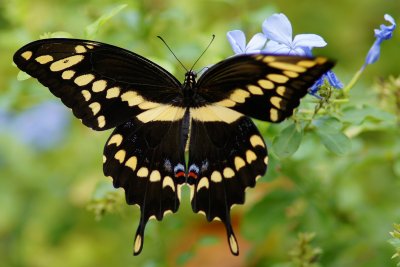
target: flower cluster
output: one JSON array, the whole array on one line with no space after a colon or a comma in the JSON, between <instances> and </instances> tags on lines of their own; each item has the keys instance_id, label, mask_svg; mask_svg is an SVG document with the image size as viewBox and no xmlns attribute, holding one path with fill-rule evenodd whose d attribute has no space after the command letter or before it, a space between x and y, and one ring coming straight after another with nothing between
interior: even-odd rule
<instances>
[{"instance_id":1,"label":"flower cluster","mask_svg":"<svg viewBox=\"0 0 400 267\"><path fill-rule=\"evenodd\" d=\"M312 56L311 48L318 47L325 47L327 44L321 36L314 34L299 34L293 37L292 28L290 21L284 14L274 14L263 22L262 27L263 33L257 33L250 41L247 45L245 35L242 31L238 30L231 31L227 33L227 37L235 54L240 54L259 53L261 52L279 54L303 56ZM342 88L343 85L332 71L329 71L319 79L310 89L311 94L315 95L319 88L323 83L326 78L334 88Z\"/></svg>"},{"instance_id":2,"label":"flower cluster","mask_svg":"<svg viewBox=\"0 0 400 267\"><path fill-rule=\"evenodd\" d=\"M394 29L396 28L396 24L394 18L387 14L385 14L384 19L392 24L388 26L383 24L382 24L379 29L375 29L374 31L376 39L369 51L367 55L366 60L362 68L363 69L369 64L375 63L379 58L380 54L380 48L381 44L384 40L388 40L392 38Z\"/></svg>"}]
</instances>

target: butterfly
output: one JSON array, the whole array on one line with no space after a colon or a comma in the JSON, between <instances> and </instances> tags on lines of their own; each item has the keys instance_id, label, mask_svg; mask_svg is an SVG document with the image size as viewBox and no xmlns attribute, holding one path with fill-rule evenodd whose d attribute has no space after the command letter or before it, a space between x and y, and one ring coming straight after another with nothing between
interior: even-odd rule
<instances>
[{"instance_id":1,"label":"butterfly","mask_svg":"<svg viewBox=\"0 0 400 267\"><path fill-rule=\"evenodd\" d=\"M162 220L166 214L177 212L181 198L181 186L189 185L191 206L194 212L204 214L208 221L219 220L225 225L228 243L232 254L239 255L239 248L231 223L230 213L233 205L245 203L245 189L255 186L256 181L266 173L268 163L267 148L263 138L250 117L264 121L278 123L290 116L316 80L333 67L334 63L324 57L308 57L277 55L259 53L230 57L210 67L198 78L193 70L188 71L182 84L170 73L155 63L133 52L108 44L87 40L54 38L35 41L24 46L15 53L13 59L18 68L37 79L65 104L83 124L98 131L115 128L104 146L103 173L112 178L114 187L124 187L127 204L138 205L140 209L140 220L134 241L134 255L139 254L143 247L145 226L149 219Z\"/></svg>"}]
</instances>

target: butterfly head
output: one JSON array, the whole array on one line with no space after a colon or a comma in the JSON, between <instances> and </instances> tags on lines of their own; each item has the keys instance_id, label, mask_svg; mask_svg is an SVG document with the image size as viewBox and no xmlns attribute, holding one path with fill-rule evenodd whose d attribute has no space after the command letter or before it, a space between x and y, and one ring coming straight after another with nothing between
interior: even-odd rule
<instances>
[{"instance_id":1,"label":"butterfly head","mask_svg":"<svg viewBox=\"0 0 400 267\"><path fill-rule=\"evenodd\" d=\"M185 74L185 78L184 85L183 83L184 88L190 89L194 87L196 83L197 74L194 70L190 70Z\"/></svg>"}]
</instances>

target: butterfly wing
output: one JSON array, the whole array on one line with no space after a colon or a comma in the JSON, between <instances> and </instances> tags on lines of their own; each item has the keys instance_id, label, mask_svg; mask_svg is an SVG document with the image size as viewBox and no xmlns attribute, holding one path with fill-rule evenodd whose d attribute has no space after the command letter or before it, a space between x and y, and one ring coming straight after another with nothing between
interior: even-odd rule
<instances>
[{"instance_id":1,"label":"butterfly wing","mask_svg":"<svg viewBox=\"0 0 400 267\"><path fill-rule=\"evenodd\" d=\"M23 71L36 78L56 96L60 98L67 107L71 108L75 116L82 120L85 125L96 130L103 130L115 127L132 117L163 104L167 104L179 97L181 84L168 72L154 63L130 51L110 45L92 41L72 39L61 39L55 38L39 40L26 45L17 51L14 56L14 63Z\"/></svg>"},{"instance_id":2,"label":"butterfly wing","mask_svg":"<svg viewBox=\"0 0 400 267\"><path fill-rule=\"evenodd\" d=\"M177 211L180 203L180 187L185 181L185 168L184 149L186 140L182 135L181 130L183 121L180 117L179 112L184 112L184 109L177 108L176 121L170 122L164 122L155 120L145 124L137 119L133 119L117 127L107 142L104 149L104 164L103 168L106 176L111 176L115 187L124 187L126 198L128 204L135 204L139 205L141 212L141 216L134 243L134 254L136 255L140 253L143 247L144 231L147 221L152 218L162 220L163 216L168 213L173 213Z\"/></svg>"},{"instance_id":3,"label":"butterfly wing","mask_svg":"<svg viewBox=\"0 0 400 267\"><path fill-rule=\"evenodd\" d=\"M257 54L232 57L215 65L205 72L199 79L197 92L202 104L189 110L192 120L190 134L189 159L188 169L189 175L188 181L191 185L192 195L191 205L194 212L204 213L207 220L220 219L225 225L231 252L236 255L240 252L230 221L230 208L236 204L243 204L245 199L245 188L254 187L257 179L265 174L268 162L267 149L262 137L248 116L263 120L274 122L279 122L292 115L293 111L299 104L301 98L305 96L309 87L323 74L332 67L333 63L324 58L313 58Z\"/></svg>"},{"instance_id":4,"label":"butterfly wing","mask_svg":"<svg viewBox=\"0 0 400 267\"><path fill-rule=\"evenodd\" d=\"M222 221L225 225L231 252L236 256L239 252L238 245L231 225L230 216L230 210L233 204L243 204L245 200L245 189L248 187L254 187L256 180L265 174L268 160L266 147L262 137L253 122L247 116L240 116L236 121L229 123L220 121L206 122L196 119L192 119L190 137L188 172L188 182L191 187L192 195L191 203L194 212L199 212L204 214L208 221L216 219Z\"/></svg>"},{"instance_id":5,"label":"butterfly wing","mask_svg":"<svg viewBox=\"0 0 400 267\"><path fill-rule=\"evenodd\" d=\"M178 104L181 102L181 84L168 72L154 63L138 55L124 49L93 41L69 39L46 39L31 43L23 47L14 54L14 61L19 68L37 79L44 85L67 106L71 108L75 116L81 119L85 125L96 130L102 130L117 127L104 147L103 168L104 174L111 177L115 187L124 187L127 204L138 204L142 213L134 244L134 255L140 254L143 246L144 231L147 221L151 218L161 220L166 213L176 212L179 206L180 188L179 184L184 182L185 170L184 149L186 138L182 132L182 123L186 110Z\"/></svg>"},{"instance_id":6,"label":"butterfly wing","mask_svg":"<svg viewBox=\"0 0 400 267\"><path fill-rule=\"evenodd\" d=\"M323 74L333 67L334 63L322 57L311 58L307 57L275 55L265 54L256 54L252 55L240 55L225 60L215 65L205 72L200 78L198 82L198 94L208 103L229 108L251 117L266 121L275 122L279 122L292 115L293 111L300 103L300 99L306 95L309 87Z\"/></svg>"}]
</instances>

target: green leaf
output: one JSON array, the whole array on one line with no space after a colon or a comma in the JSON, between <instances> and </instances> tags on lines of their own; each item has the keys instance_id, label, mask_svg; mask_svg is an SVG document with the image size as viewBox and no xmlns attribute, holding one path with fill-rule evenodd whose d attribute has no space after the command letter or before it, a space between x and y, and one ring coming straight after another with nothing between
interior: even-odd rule
<instances>
[{"instance_id":1,"label":"green leaf","mask_svg":"<svg viewBox=\"0 0 400 267\"><path fill-rule=\"evenodd\" d=\"M40 39L55 38L73 38L73 35L71 33L62 31L57 31L59 32L48 32L44 33L39 37Z\"/></svg>"},{"instance_id":2,"label":"green leaf","mask_svg":"<svg viewBox=\"0 0 400 267\"><path fill-rule=\"evenodd\" d=\"M17 75L17 80L20 81L26 80L32 77L28 74L22 71L19 71Z\"/></svg>"},{"instance_id":3,"label":"green leaf","mask_svg":"<svg viewBox=\"0 0 400 267\"><path fill-rule=\"evenodd\" d=\"M96 35L100 27L117 14L123 9L127 6L127 4L123 4L116 7L107 13L103 15L94 22L86 27L84 33L85 38L89 39L93 39Z\"/></svg>"},{"instance_id":4,"label":"green leaf","mask_svg":"<svg viewBox=\"0 0 400 267\"><path fill-rule=\"evenodd\" d=\"M273 150L278 157L281 158L289 157L290 156L297 151L300 145L303 135L303 131L300 127L296 127L296 124L292 123L281 131L279 135L274 139L273 144Z\"/></svg>"},{"instance_id":5,"label":"green leaf","mask_svg":"<svg viewBox=\"0 0 400 267\"><path fill-rule=\"evenodd\" d=\"M176 259L177 266L182 266L186 264L190 259L192 259L195 254L193 251L186 251L188 252L184 252L178 256L177 261Z\"/></svg>"},{"instance_id":6,"label":"green leaf","mask_svg":"<svg viewBox=\"0 0 400 267\"><path fill-rule=\"evenodd\" d=\"M317 133L325 147L330 151L338 155L343 155L349 152L351 148L351 140L344 134L340 132L335 132L317 131Z\"/></svg>"},{"instance_id":7,"label":"green leaf","mask_svg":"<svg viewBox=\"0 0 400 267\"><path fill-rule=\"evenodd\" d=\"M351 148L351 141L345 134L341 132L342 124L339 120L333 117L329 116L325 116L320 118L313 121L313 125L317 128L316 132L324 146L330 151L338 155L343 155L347 153Z\"/></svg>"},{"instance_id":8,"label":"green leaf","mask_svg":"<svg viewBox=\"0 0 400 267\"><path fill-rule=\"evenodd\" d=\"M242 232L245 237L251 240L262 241L275 226L281 224L286 220L286 211L287 207L291 205L296 198L298 193L291 191L275 191L270 193L260 201L256 204L245 214L242 226Z\"/></svg>"},{"instance_id":9,"label":"green leaf","mask_svg":"<svg viewBox=\"0 0 400 267\"><path fill-rule=\"evenodd\" d=\"M343 125L342 124L337 118L330 116L323 116L319 118L314 120L313 120L312 124L316 127L318 131L331 132L337 132L341 130Z\"/></svg>"},{"instance_id":10,"label":"green leaf","mask_svg":"<svg viewBox=\"0 0 400 267\"><path fill-rule=\"evenodd\" d=\"M354 124L358 125L367 120L384 121L391 121L395 120L395 116L392 114L384 111L375 107L366 105L363 105L361 108L357 107L351 107L345 110L344 111L344 115L342 119L342 121L349 123L354 125Z\"/></svg>"}]
</instances>

